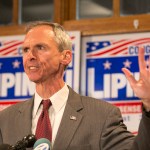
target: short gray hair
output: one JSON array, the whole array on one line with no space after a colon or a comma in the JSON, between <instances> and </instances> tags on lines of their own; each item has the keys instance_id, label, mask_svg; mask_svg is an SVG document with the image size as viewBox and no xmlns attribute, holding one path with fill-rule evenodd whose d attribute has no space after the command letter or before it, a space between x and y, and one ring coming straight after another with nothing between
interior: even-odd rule
<instances>
[{"instance_id":1,"label":"short gray hair","mask_svg":"<svg viewBox=\"0 0 150 150\"><path fill-rule=\"evenodd\" d=\"M72 50L72 43L71 39L64 29L60 24L56 23L54 23L46 21L35 21L30 23L26 26L26 30L25 30L27 34L31 29L33 29L35 27L45 25L52 27L55 37L54 39L56 42L58 46L59 51L62 52L64 50Z\"/></svg>"}]
</instances>

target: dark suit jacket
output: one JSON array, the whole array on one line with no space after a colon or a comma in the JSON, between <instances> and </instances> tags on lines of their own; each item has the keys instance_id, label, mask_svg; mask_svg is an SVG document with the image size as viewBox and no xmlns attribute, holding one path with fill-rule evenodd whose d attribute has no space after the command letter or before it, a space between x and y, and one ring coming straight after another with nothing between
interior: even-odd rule
<instances>
[{"instance_id":1,"label":"dark suit jacket","mask_svg":"<svg viewBox=\"0 0 150 150\"><path fill-rule=\"evenodd\" d=\"M140 149L139 147L143 147L144 143L139 146L138 141L142 139L143 140L141 133L145 135L145 133L141 132L139 137L134 140L135 138L131 133L126 130L126 126L123 123L121 115L119 109L112 105L106 102L101 100L97 100L89 97L82 96L76 93L69 87L69 95L65 110L62 119L55 141L53 148L53 150L127 150L131 148L133 144L133 149ZM25 136L31 133L31 129L32 111L34 101L32 97L32 99L19 103L8 108L1 112L0 113L0 144L3 143L14 145L16 141L20 140ZM147 125L144 130L150 129L150 119L144 116L144 121L142 121L141 130L143 130L143 126L148 122L149 126ZM70 119L70 116L75 116L77 120ZM149 144L148 139L145 144ZM146 149L141 149L142 150L147 150L147 145L146 145ZM150 131L148 132L146 131L147 134L150 133ZM146 135L148 138L150 135ZM145 136L144 141L147 138Z\"/></svg>"}]
</instances>

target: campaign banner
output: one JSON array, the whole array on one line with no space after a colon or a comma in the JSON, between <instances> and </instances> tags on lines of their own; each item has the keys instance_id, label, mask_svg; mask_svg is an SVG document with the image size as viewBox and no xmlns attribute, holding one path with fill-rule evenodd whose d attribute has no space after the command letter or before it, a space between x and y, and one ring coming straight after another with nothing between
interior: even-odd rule
<instances>
[{"instance_id":1,"label":"campaign banner","mask_svg":"<svg viewBox=\"0 0 150 150\"><path fill-rule=\"evenodd\" d=\"M137 134L139 124L141 117L141 102L136 96L133 92L124 74L121 69L124 67L129 69L137 80L139 76L138 59L137 58L139 47L143 46L145 50L145 59L148 63L148 56L150 53L150 33L133 33L131 34L109 35L101 35L84 37L82 40L82 76L81 78L82 82L81 87L82 85L81 92L82 94L87 96L96 97L94 98L105 100L119 107L121 111L124 121L128 128L132 133Z\"/></svg>"},{"instance_id":2,"label":"campaign banner","mask_svg":"<svg viewBox=\"0 0 150 150\"><path fill-rule=\"evenodd\" d=\"M35 84L29 80L27 76L24 71L22 61L22 47L24 36L25 35L16 35L14 36L0 36L0 110L2 110L7 107L17 102L23 101L28 99L33 96L33 95L35 91ZM72 63L70 63L65 72L64 79L68 85L72 87L76 92L79 92L79 73L80 67L79 69L80 59L80 32L76 31L72 31L74 32L68 32L72 40L73 45L72 50L73 56Z\"/></svg>"}]
</instances>

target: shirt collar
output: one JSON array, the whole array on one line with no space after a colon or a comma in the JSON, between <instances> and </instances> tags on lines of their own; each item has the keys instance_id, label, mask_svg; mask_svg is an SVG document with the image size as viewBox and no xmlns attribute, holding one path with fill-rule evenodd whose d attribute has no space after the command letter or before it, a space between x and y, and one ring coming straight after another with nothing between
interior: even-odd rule
<instances>
[{"instance_id":1,"label":"shirt collar","mask_svg":"<svg viewBox=\"0 0 150 150\"><path fill-rule=\"evenodd\" d=\"M69 90L66 84L65 83L64 87L52 96L51 95L50 99L52 103L52 105L56 113L66 104L68 98L69 92Z\"/></svg>"},{"instance_id":2,"label":"shirt collar","mask_svg":"<svg viewBox=\"0 0 150 150\"><path fill-rule=\"evenodd\" d=\"M55 113L59 112L61 109L66 103L68 98L69 92L69 90L67 84L65 84L62 89L61 89L49 98L51 100L52 106L54 109ZM42 99L38 94L39 93L35 92L34 104L33 117L35 116L38 110L41 103Z\"/></svg>"}]
</instances>

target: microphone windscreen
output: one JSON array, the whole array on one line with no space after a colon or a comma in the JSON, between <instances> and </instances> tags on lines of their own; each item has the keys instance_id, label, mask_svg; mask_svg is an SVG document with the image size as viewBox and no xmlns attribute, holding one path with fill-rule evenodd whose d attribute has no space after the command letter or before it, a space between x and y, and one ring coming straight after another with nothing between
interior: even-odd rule
<instances>
[{"instance_id":1,"label":"microphone windscreen","mask_svg":"<svg viewBox=\"0 0 150 150\"><path fill-rule=\"evenodd\" d=\"M45 145L45 150L49 149L50 150L51 146L51 144L49 140L45 138L40 138L42 139L38 139L35 143L33 147L35 150L37 148L38 150L38 147L42 147L43 146L44 147ZM40 149L42 150L42 148ZM44 148L43 147L43 149L44 149Z\"/></svg>"},{"instance_id":2,"label":"microphone windscreen","mask_svg":"<svg viewBox=\"0 0 150 150\"><path fill-rule=\"evenodd\" d=\"M29 135L24 137L22 141L25 143L27 149L28 148L33 147L33 146L36 141L36 139L35 135L31 134Z\"/></svg>"},{"instance_id":3,"label":"microphone windscreen","mask_svg":"<svg viewBox=\"0 0 150 150\"><path fill-rule=\"evenodd\" d=\"M1 145L0 146L0 150L8 150L10 147L11 146L7 144L3 144Z\"/></svg>"}]
</instances>

